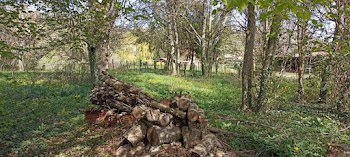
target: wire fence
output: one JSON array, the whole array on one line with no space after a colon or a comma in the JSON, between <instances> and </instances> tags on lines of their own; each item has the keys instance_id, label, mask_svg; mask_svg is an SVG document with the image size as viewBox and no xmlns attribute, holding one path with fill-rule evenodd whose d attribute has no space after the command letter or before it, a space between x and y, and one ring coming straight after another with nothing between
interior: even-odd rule
<instances>
[{"instance_id":1,"label":"wire fence","mask_svg":"<svg viewBox=\"0 0 350 157\"><path fill-rule=\"evenodd\" d=\"M154 60L152 61L143 61L131 62L127 61L111 62L109 65L109 69L112 70L141 70L145 71L152 69L156 70L163 69L170 69L171 71L172 66L170 65L167 66L166 62L165 62L158 60ZM214 64L212 68L212 72L215 73L221 73L232 74L236 73L239 74L241 70L240 64L238 63L235 63L231 64L217 64L219 65ZM180 71L184 72L193 70L195 72L201 72L202 68L202 65L197 63L193 64L192 67L194 69L191 69L191 63L187 61L179 63L179 67Z\"/></svg>"},{"instance_id":2,"label":"wire fence","mask_svg":"<svg viewBox=\"0 0 350 157\"><path fill-rule=\"evenodd\" d=\"M88 81L91 79L90 70L90 63L76 63L72 62L64 64L60 63L48 64L43 64L33 69L25 69L24 72L33 72L38 74L33 76L33 81L46 77L53 80L56 79L71 83L77 82ZM130 62L131 61L116 61L112 60L109 64L110 71L125 70L134 70L142 72L151 72L155 70L162 71L160 70L168 71L172 71L172 66L167 66L166 62L160 60L142 61L142 60ZM237 74L240 76L241 72L240 63L234 63L232 64L223 64L213 65L212 69L212 73ZM179 64L179 71L181 75L185 76L194 73L200 75L202 71L202 66L198 63L193 64L191 68L191 63L187 61L184 61ZM0 70L2 71L8 71L12 72L12 77L15 77L14 71L18 71L18 67L14 67L10 68ZM45 72L44 74L40 74L40 72Z\"/></svg>"}]
</instances>

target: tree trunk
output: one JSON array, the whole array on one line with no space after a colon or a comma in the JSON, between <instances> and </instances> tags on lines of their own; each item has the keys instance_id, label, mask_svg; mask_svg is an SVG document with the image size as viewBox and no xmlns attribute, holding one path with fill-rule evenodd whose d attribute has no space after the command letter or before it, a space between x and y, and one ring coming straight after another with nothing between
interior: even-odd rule
<instances>
[{"instance_id":1,"label":"tree trunk","mask_svg":"<svg viewBox=\"0 0 350 157\"><path fill-rule=\"evenodd\" d=\"M216 60L215 63L215 73L218 74L219 63L219 59L218 58L220 57L217 56L215 60Z\"/></svg>"},{"instance_id":2,"label":"tree trunk","mask_svg":"<svg viewBox=\"0 0 350 157\"><path fill-rule=\"evenodd\" d=\"M18 61L18 65L19 71L24 71L25 70L24 67L24 60L23 62L24 58L22 53L21 55L20 53Z\"/></svg>"},{"instance_id":3,"label":"tree trunk","mask_svg":"<svg viewBox=\"0 0 350 157\"><path fill-rule=\"evenodd\" d=\"M326 102L327 100L327 95L328 91L327 84L329 80L329 78L331 74L330 69L330 65L332 60L331 55L327 59L322 68L323 68L321 75L321 79L320 94L319 94L321 103L322 102ZM334 52L337 50L338 46L338 42L340 39L340 32L341 18L342 17L340 13L338 11L338 15L335 22L335 31L334 33L332 46ZM340 8L341 6L342 5L338 2L340 1L336 1L337 7Z\"/></svg>"},{"instance_id":4,"label":"tree trunk","mask_svg":"<svg viewBox=\"0 0 350 157\"><path fill-rule=\"evenodd\" d=\"M194 51L192 51L191 54L190 67L190 71L193 71L194 69Z\"/></svg>"},{"instance_id":5,"label":"tree trunk","mask_svg":"<svg viewBox=\"0 0 350 157\"><path fill-rule=\"evenodd\" d=\"M168 50L167 52L167 58L166 62L164 66L164 70L166 71L170 70L169 69L171 58L171 56Z\"/></svg>"},{"instance_id":6,"label":"tree trunk","mask_svg":"<svg viewBox=\"0 0 350 157\"><path fill-rule=\"evenodd\" d=\"M327 58L326 64L325 62L322 68L323 68L321 75L320 93L320 95L319 93L320 101L320 102L324 102L323 103L327 102L327 94L328 92L327 85L330 75L329 68L329 64L328 66L329 62Z\"/></svg>"},{"instance_id":7,"label":"tree trunk","mask_svg":"<svg viewBox=\"0 0 350 157\"><path fill-rule=\"evenodd\" d=\"M191 57L190 70L192 72L192 76L195 76L195 62L194 64L195 58L195 52L197 51L192 51Z\"/></svg>"},{"instance_id":8,"label":"tree trunk","mask_svg":"<svg viewBox=\"0 0 350 157\"><path fill-rule=\"evenodd\" d=\"M205 60L202 64L202 75L208 77L212 76L211 75L212 67L212 62L206 59Z\"/></svg>"},{"instance_id":9,"label":"tree trunk","mask_svg":"<svg viewBox=\"0 0 350 157\"><path fill-rule=\"evenodd\" d=\"M299 25L298 36L298 52L299 56L298 61L298 100L299 102L303 102L304 100L304 85L305 61L304 56L305 58L305 46L307 38L307 22L304 22L302 26L301 25L301 29Z\"/></svg>"},{"instance_id":10,"label":"tree trunk","mask_svg":"<svg viewBox=\"0 0 350 157\"><path fill-rule=\"evenodd\" d=\"M246 110L251 107L252 101L252 95L253 97L252 91L253 71L253 55L254 45L256 26L256 19L255 6L251 3L249 1L248 6L248 15L247 13L248 19L248 24L246 32L246 39L244 57L243 67L242 74L242 101L241 108L242 110Z\"/></svg>"},{"instance_id":11,"label":"tree trunk","mask_svg":"<svg viewBox=\"0 0 350 157\"><path fill-rule=\"evenodd\" d=\"M101 75L105 75L109 73L108 71L109 55L109 36L107 33L102 39L102 41L97 43L96 46L96 52L95 59L96 57L95 63L96 63L95 67L97 67L95 70L96 76L95 74L96 78L95 85L99 85L101 84L100 77Z\"/></svg>"},{"instance_id":12,"label":"tree trunk","mask_svg":"<svg viewBox=\"0 0 350 157\"><path fill-rule=\"evenodd\" d=\"M176 58L176 52L175 43L173 26L172 22L171 21L168 25L169 31L169 37L171 49L170 53L171 59L172 73L170 74L174 75L177 75L177 71Z\"/></svg>"},{"instance_id":13,"label":"tree trunk","mask_svg":"<svg viewBox=\"0 0 350 157\"><path fill-rule=\"evenodd\" d=\"M88 46L89 59L90 65L91 76L93 81L93 86L101 85L100 76L108 74L109 54L109 37L111 28L114 26L114 20L117 17L117 10L115 9L115 5L117 2L117 0L111 0L104 3L95 2L91 2L91 9L101 9L105 12L103 16L97 16L93 17L93 20L101 25L97 25L90 30L92 34L96 34L97 38L92 39L87 42ZM114 19L110 21L109 18Z\"/></svg>"},{"instance_id":14,"label":"tree trunk","mask_svg":"<svg viewBox=\"0 0 350 157\"><path fill-rule=\"evenodd\" d=\"M176 71L176 75L179 75L180 73L180 66L179 62L180 58L180 51L179 42L179 38L177 22L176 22L174 18L173 22L174 24L174 28L175 44L176 51L175 54L175 59Z\"/></svg>"},{"instance_id":15,"label":"tree trunk","mask_svg":"<svg viewBox=\"0 0 350 157\"><path fill-rule=\"evenodd\" d=\"M265 104L267 90L271 67L278 44L278 40L279 30L281 26L281 22L282 16L281 14L278 14L274 16L273 21L271 25L271 30L266 49L264 50L265 52L265 56L263 57L263 61L262 65L263 65L260 78L260 88L257 101L257 106L255 107L255 111L259 111ZM275 34L276 35L271 35L271 34Z\"/></svg>"},{"instance_id":16,"label":"tree trunk","mask_svg":"<svg viewBox=\"0 0 350 157\"><path fill-rule=\"evenodd\" d=\"M207 24L208 16L207 14L208 10L207 8L210 3L208 0L206 4L206 2L203 3L203 17L204 15L202 28L201 43L201 59L202 65L201 63L202 75L205 76L206 76L206 69L205 65L207 61L206 52L207 48L207 44L206 34Z\"/></svg>"},{"instance_id":17,"label":"tree trunk","mask_svg":"<svg viewBox=\"0 0 350 157\"><path fill-rule=\"evenodd\" d=\"M98 78L96 63L96 47L92 44L87 42L88 55L90 67L90 72L91 82L95 88L98 84Z\"/></svg>"},{"instance_id":18,"label":"tree trunk","mask_svg":"<svg viewBox=\"0 0 350 157\"><path fill-rule=\"evenodd\" d=\"M205 66L202 60L201 62L201 68L202 76L205 76L206 75Z\"/></svg>"}]
</instances>

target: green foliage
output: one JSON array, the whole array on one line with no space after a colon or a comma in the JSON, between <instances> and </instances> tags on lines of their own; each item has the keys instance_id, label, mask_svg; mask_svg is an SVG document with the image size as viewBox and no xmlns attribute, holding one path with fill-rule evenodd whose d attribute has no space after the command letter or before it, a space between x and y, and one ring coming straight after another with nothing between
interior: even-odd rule
<instances>
[{"instance_id":1,"label":"green foliage","mask_svg":"<svg viewBox=\"0 0 350 157\"><path fill-rule=\"evenodd\" d=\"M255 4L255 0L223 0L223 4L226 6L224 7L236 9L241 12L243 12L243 10L247 8L248 4L248 3L252 3Z\"/></svg>"},{"instance_id":2,"label":"green foliage","mask_svg":"<svg viewBox=\"0 0 350 157\"><path fill-rule=\"evenodd\" d=\"M311 104L302 105L293 103L297 88L296 81L291 78L296 76L283 76L289 79L283 78L279 88L274 89L275 98L271 105L275 108L264 114L247 114L243 113L238 110L241 99L240 81L224 75L214 75L212 79L208 79L199 77L192 78L174 77L162 74L158 71L153 71L157 73L140 73L136 71L119 71L112 73L120 79L131 83L144 89L159 98L167 98L171 97L174 91L178 91L191 92L192 100L205 110L206 114L209 118L211 125L231 131L239 135L234 138L221 139L230 143L235 150L256 150L256 156L324 156L326 152L328 142L335 141L344 141L349 140L348 133L343 133L339 132L340 120L333 112L321 113L317 112L319 105L310 103ZM234 122L222 120L215 117L219 114L224 115L232 118L253 121L273 127L275 130L248 124L242 121ZM318 88L313 85L314 80L306 79L306 93L310 93L309 97L309 101L316 101L318 96L311 93L316 93ZM278 85L278 80L274 81ZM323 136L326 134L330 136Z\"/></svg>"}]
</instances>

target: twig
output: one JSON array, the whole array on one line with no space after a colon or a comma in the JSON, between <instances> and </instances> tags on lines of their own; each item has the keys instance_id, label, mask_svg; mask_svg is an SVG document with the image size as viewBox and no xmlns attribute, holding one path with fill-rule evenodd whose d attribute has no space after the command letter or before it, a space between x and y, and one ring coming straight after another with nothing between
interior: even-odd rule
<instances>
[{"instance_id":1,"label":"twig","mask_svg":"<svg viewBox=\"0 0 350 157\"><path fill-rule=\"evenodd\" d=\"M340 132L346 131L346 130L350 129L350 125L340 130Z\"/></svg>"},{"instance_id":2,"label":"twig","mask_svg":"<svg viewBox=\"0 0 350 157\"><path fill-rule=\"evenodd\" d=\"M238 135L232 132L217 128L213 127L209 127L208 130L213 133L217 133L231 135L235 137Z\"/></svg>"}]
</instances>

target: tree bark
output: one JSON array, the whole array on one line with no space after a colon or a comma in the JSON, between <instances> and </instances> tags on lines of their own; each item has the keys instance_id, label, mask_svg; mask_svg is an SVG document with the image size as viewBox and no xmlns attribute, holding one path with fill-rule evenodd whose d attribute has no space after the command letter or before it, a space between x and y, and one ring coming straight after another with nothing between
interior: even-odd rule
<instances>
[{"instance_id":1,"label":"tree bark","mask_svg":"<svg viewBox=\"0 0 350 157\"><path fill-rule=\"evenodd\" d=\"M146 137L147 129L146 125L142 123L141 123L137 125L135 125L126 132L123 136L125 138L134 146L136 146L136 144L137 144Z\"/></svg>"},{"instance_id":2,"label":"tree bark","mask_svg":"<svg viewBox=\"0 0 350 157\"><path fill-rule=\"evenodd\" d=\"M320 95L319 93L320 101L320 102L324 102L323 103L327 102L327 95L328 91L327 84L330 76L329 67L329 62L328 60L330 59L327 59L327 60L324 64L322 68L323 68L321 75L320 93Z\"/></svg>"},{"instance_id":3,"label":"tree bark","mask_svg":"<svg viewBox=\"0 0 350 157\"><path fill-rule=\"evenodd\" d=\"M180 140L182 136L180 127L174 126L160 127L155 125L155 126L152 127L148 129L147 134L147 138L150 144L154 146L161 145L159 144L171 143L171 142Z\"/></svg>"},{"instance_id":4,"label":"tree bark","mask_svg":"<svg viewBox=\"0 0 350 157\"><path fill-rule=\"evenodd\" d=\"M176 57L175 55L176 51L174 38L173 34L174 30L173 32L173 26L171 22L169 25L168 23L169 33L169 37L171 49L170 53L171 59L172 73L170 74L175 75L177 75L177 71L176 68L177 70L176 61Z\"/></svg>"},{"instance_id":5,"label":"tree bark","mask_svg":"<svg viewBox=\"0 0 350 157\"><path fill-rule=\"evenodd\" d=\"M203 110L199 108L197 104L191 103L191 104L188 109L187 114L187 118L189 122L197 122L195 121L201 122L199 123L205 122L204 117L204 112Z\"/></svg>"},{"instance_id":6,"label":"tree bark","mask_svg":"<svg viewBox=\"0 0 350 157\"><path fill-rule=\"evenodd\" d=\"M89 43L87 42L88 55L90 67L90 76L91 82L95 88L98 84L98 78L96 63L96 47L91 43Z\"/></svg>"},{"instance_id":7,"label":"tree bark","mask_svg":"<svg viewBox=\"0 0 350 157\"><path fill-rule=\"evenodd\" d=\"M93 18L94 21L99 24L94 26L93 29L89 30L91 34L98 36L93 39L88 39L91 41L87 41L88 45L89 56L90 66L90 70L93 75L92 78L94 86L101 85L100 76L108 74L109 54L109 43L110 31L114 25L114 20L117 16L117 12L115 6L118 0L111 0L107 1L103 1L103 3L93 2L89 3L91 8L92 9L101 10L105 11L103 16L95 15ZM109 18L114 19L109 21Z\"/></svg>"},{"instance_id":8,"label":"tree bark","mask_svg":"<svg viewBox=\"0 0 350 157\"><path fill-rule=\"evenodd\" d=\"M320 101L322 102L326 102L327 100L327 96L328 90L327 85L329 81L329 78L331 74L330 69L330 65L332 60L332 56L330 55L327 59L322 68L323 68L321 75L320 94L319 93ZM342 17L340 12L338 11L341 9L338 9L337 17L335 21L335 30L333 38L333 44L332 42L333 52L334 52L338 50L339 46L337 45L340 39L340 33L341 17ZM341 8L342 4L341 5L340 1L336 1L336 4L338 8Z\"/></svg>"},{"instance_id":9,"label":"tree bark","mask_svg":"<svg viewBox=\"0 0 350 157\"><path fill-rule=\"evenodd\" d=\"M192 76L196 75L195 74L195 66L194 62L195 58L195 51L192 51L191 53L191 57L190 70L192 72Z\"/></svg>"},{"instance_id":10,"label":"tree bark","mask_svg":"<svg viewBox=\"0 0 350 157\"><path fill-rule=\"evenodd\" d=\"M179 75L180 73L180 52L179 37L178 27L176 19L174 17L173 21L174 25L174 29L175 43L176 52L175 53L175 59L176 71L176 75Z\"/></svg>"},{"instance_id":11,"label":"tree bark","mask_svg":"<svg viewBox=\"0 0 350 157\"><path fill-rule=\"evenodd\" d=\"M179 74L178 71L178 54L177 56L178 50L177 51L178 41L178 37L175 18L174 16L176 15L175 5L174 1L170 0L167 0L166 3L166 7L167 19L168 33L168 37L170 44L170 56L171 60L168 61L170 61L172 70L171 75L175 76Z\"/></svg>"},{"instance_id":12,"label":"tree bark","mask_svg":"<svg viewBox=\"0 0 350 157\"><path fill-rule=\"evenodd\" d=\"M218 74L219 64L219 58L217 54L215 61L215 73Z\"/></svg>"},{"instance_id":13,"label":"tree bark","mask_svg":"<svg viewBox=\"0 0 350 157\"><path fill-rule=\"evenodd\" d=\"M263 61L262 65L263 65L260 78L260 88L257 101L257 105L254 110L257 112L258 111L263 107L265 106L266 95L267 91L269 76L270 76L271 66L273 62L274 56L275 55L278 44L279 37L279 30L281 26L281 22L282 16L281 14L278 14L274 16L273 21L271 25L271 30L266 49L264 50L265 52L265 56L263 57Z\"/></svg>"},{"instance_id":14,"label":"tree bark","mask_svg":"<svg viewBox=\"0 0 350 157\"><path fill-rule=\"evenodd\" d=\"M305 46L307 39L307 22L303 22L302 26L300 27L299 25L298 36L298 52L299 56L298 61L298 100L299 102L303 102L304 100L304 85L305 61L304 56L305 58Z\"/></svg>"},{"instance_id":15,"label":"tree bark","mask_svg":"<svg viewBox=\"0 0 350 157\"><path fill-rule=\"evenodd\" d=\"M19 54L19 56L17 57L19 57L18 61L18 65L19 71L24 71L25 70L24 65L24 60L23 62L24 59L23 54Z\"/></svg>"},{"instance_id":16,"label":"tree bark","mask_svg":"<svg viewBox=\"0 0 350 157\"><path fill-rule=\"evenodd\" d=\"M208 9L207 9L209 1L206 2L208 3L205 2L203 4L203 17L204 15L202 29L201 41L200 45L201 43L201 59L202 65L201 67L202 71L202 75L205 76L206 76L206 69L205 64L207 63L207 59L206 54L207 46L206 42L207 44L206 34L208 15L207 16Z\"/></svg>"},{"instance_id":17,"label":"tree bark","mask_svg":"<svg viewBox=\"0 0 350 157\"><path fill-rule=\"evenodd\" d=\"M171 108L168 106L162 104L160 103L154 102L150 104L149 105L149 106L156 109L160 109L160 111L166 112L172 114L174 116L184 119L186 118L186 112L184 112L180 110L172 108Z\"/></svg>"},{"instance_id":18,"label":"tree bark","mask_svg":"<svg viewBox=\"0 0 350 157\"><path fill-rule=\"evenodd\" d=\"M203 138L200 144L196 145L191 151L191 157L204 157L208 155L208 153L212 152L213 149L217 146L219 146L219 141L218 143L217 139L214 134L209 134L204 137Z\"/></svg>"},{"instance_id":19,"label":"tree bark","mask_svg":"<svg viewBox=\"0 0 350 157\"><path fill-rule=\"evenodd\" d=\"M249 1L248 6L248 14L247 12L248 20L248 24L246 32L246 39L244 57L243 67L242 74L242 101L241 108L242 110L246 110L251 107L252 101L252 95L253 97L252 91L253 71L253 56L254 44L256 28L256 19L255 6L251 3Z\"/></svg>"},{"instance_id":20,"label":"tree bark","mask_svg":"<svg viewBox=\"0 0 350 157\"><path fill-rule=\"evenodd\" d=\"M171 121L172 121L173 117L171 114L167 113L163 113L158 109L150 109L146 111L146 119L150 122L157 124L163 127L167 126Z\"/></svg>"}]
</instances>

